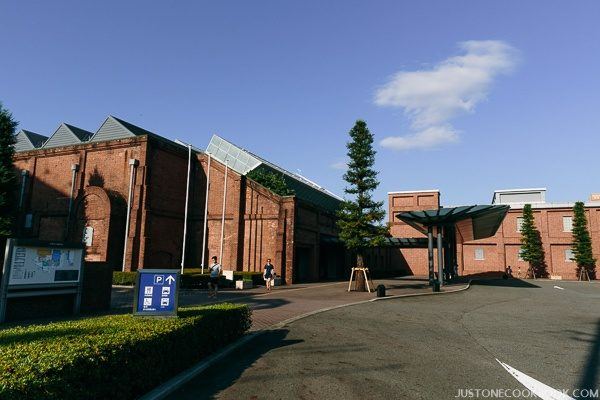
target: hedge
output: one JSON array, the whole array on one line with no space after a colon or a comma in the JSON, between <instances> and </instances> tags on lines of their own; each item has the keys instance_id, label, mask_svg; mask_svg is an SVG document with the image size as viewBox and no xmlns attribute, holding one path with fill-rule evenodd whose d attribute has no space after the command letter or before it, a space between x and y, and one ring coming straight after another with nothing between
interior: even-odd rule
<instances>
[{"instance_id":1,"label":"hedge","mask_svg":"<svg viewBox=\"0 0 600 400\"><path fill-rule=\"evenodd\" d=\"M190 271L186 271L181 277L181 287L187 289L202 288L206 287L209 280L209 273L202 274L199 269L196 273L192 268ZM226 280L224 276L221 276L219 281L221 287L232 287L236 284L234 282L238 280L252 280L254 285L264 284L263 276L261 272L249 272L235 271L233 275L235 279L232 281Z\"/></svg>"},{"instance_id":2,"label":"hedge","mask_svg":"<svg viewBox=\"0 0 600 400\"><path fill-rule=\"evenodd\" d=\"M0 399L132 399L144 394L173 376L191 366L207 355L238 338L249 329L251 322L251 311L244 305L222 304L218 305L180 309L178 318L152 318L129 315L113 315L0 330Z\"/></svg>"},{"instance_id":3,"label":"hedge","mask_svg":"<svg viewBox=\"0 0 600 400\"><path fill-rule=\"evenodd\" d=\"M124 285L133 286L135 283L136 272L126 272L114 271L113 274L113 279L112 284L115 285Z\"/></svg>"},{"instance_id":4,"label":"hedge","mask_svg":"<svg viewBox=\"0 0 600 400\"><path fill-rule=\"evenodd\" d=\"M189 289L206 288L209 280L209 274L207 273L202 274L200 269L186 269L185 273L181 276L181 287L185 289ZM134 285L137 272L113 272L113 285L127 285L132 286ZM234 274L234 280L252 280L254 285L265 284L261 272L254 272L236 271ZM222 275L220 282L220 287L234 287L234 282L226 280Z\"/></svg>"}]
</instances>

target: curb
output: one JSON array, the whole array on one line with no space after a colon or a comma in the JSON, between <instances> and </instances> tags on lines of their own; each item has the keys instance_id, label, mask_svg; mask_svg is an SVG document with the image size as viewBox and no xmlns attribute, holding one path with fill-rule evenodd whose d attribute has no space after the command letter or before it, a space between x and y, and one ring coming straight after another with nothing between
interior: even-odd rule
<instances>
[{"instance_id":1,"label":"curb","mask_svg":"<svg viewBox=\"0 0 600 400\"><path fill-rule=\"evenodd\" d=\"M243 336L223 349L213 354L197 364L182 372L139 398L139 400L159 400L170 394L218 361L230 354L230 353L263 334L275 330L280 329L296 321L318 314L336 309L364 304L376 301L400 298L449 294L464 291L470 288L472 279L465 286L454 290L442 292L433 292L408 294L377 298L329 307L313 311L297 316L288 319L257 331L251 332Z\"/></svg>"},{"instance_id":2,"label":"curb","mask_svg":"<svg viewBox=\"0 0 600 400\"><path fill-rule=\"evenodd\" d=\"M262 331L257 331L245 335L216 353L214 353L199 363L177 375L139 398L139 400L155 400L163 398L177 389L181 386L189 381L197 375L204 371L214 363L225 357L233 351L252 340L264 332Z\"/></svg>"},{"instance_id":3,"label":"curb","mask_svg":"<svg viewBox=\"0 0 600 400\"><path fill-rule=\"evenodd\" d=\"M367 301L371 302L400 298L409 297L426 296L455 293L459 292L464 291L469 289L473 280L469 280L466 286L451 290L446 291L434 292L416 293L412 294L394 295L395 296L377 297Z\"/></svg>"}]
</instances>

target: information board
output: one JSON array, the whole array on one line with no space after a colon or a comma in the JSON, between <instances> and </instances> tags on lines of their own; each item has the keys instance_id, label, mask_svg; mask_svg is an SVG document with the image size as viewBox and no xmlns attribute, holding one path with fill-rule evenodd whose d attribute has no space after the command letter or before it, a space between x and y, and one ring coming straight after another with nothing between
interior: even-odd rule
<instances>
[{"instance_id":1,"label":"information board","mask_svg":"<svg viewBox=\"0 0 600 400\"><path fill-rule=\"evenodd\" d=\"M0 284L0 323L5 321L8 298L65 295L73 297L73 310L75 314L79 313L82 293L84 254L83 243L50 242L31 239L17 239L9 238L6 244L5 255Z\"/></svg>"},{"instance_id":2,"label":"information board","mask_svg":"<svg viewBox=\"0 0 600 400\"><path fill-rule=\"evenodd\" d=\"M45 246L22 246L17 244L13 247L11 265L8 284L9 286L22 285L49 285L57 283L77 283L80 277L83 249L56 248Z\"/></svg>"},{"instance_id":3,"label":"information board","mask_svg":"<svg viewBox=\"0 0 600 400\"><path fill-rule=\"evenodd\" d=\"M162 316L177 316L179 277L179 272L175 270L170 270L142 269L138 271L136 283L136 289L134 309L134 314L139 315Z\"/></svg>"}]
</instances>

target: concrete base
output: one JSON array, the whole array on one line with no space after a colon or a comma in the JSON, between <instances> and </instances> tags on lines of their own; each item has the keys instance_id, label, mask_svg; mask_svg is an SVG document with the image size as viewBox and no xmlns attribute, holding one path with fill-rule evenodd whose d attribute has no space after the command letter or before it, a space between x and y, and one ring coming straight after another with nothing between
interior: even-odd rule
<instances>
[{"instance_id":1,"label":"concrete base","mask_svg":"<svg viewBox=\"0 0 600 400\"><path fill-rule=\"evenodd\" d=\"M235 282L236 284L236 289L241 289L239 290L248 289L252 289L253 286L252 281L249 281L239 280Z\"/></svg>"}]
</instances>

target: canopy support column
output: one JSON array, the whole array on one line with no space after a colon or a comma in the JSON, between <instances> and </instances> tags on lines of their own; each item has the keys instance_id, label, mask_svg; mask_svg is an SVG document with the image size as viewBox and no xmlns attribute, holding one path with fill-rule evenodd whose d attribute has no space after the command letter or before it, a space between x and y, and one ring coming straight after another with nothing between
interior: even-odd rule
<instances>
[{"instance_id":1,"label":"canopy support column","mask_svg":"<svg viewBox=\"0 0 600 400\"><path fill-rule=\"evenodd\" d=\"M438 225L437 230L437 242L438 264L438 280L440 288L442 287L443 283L444 265L443 248L442 227Z\"/></svg>"},{"instance_id":2,"label":"canopy support column","mask_svg":"<svg viewBox=\"0 0 600 400\"><path fill-rule=\"evenodd\" d=\"M429 285L433 287L434 275L434 266L433 243L433 229L430 225L427 229L428 231L428 263L429 281Z\"/></svg>"}]
</instances>

